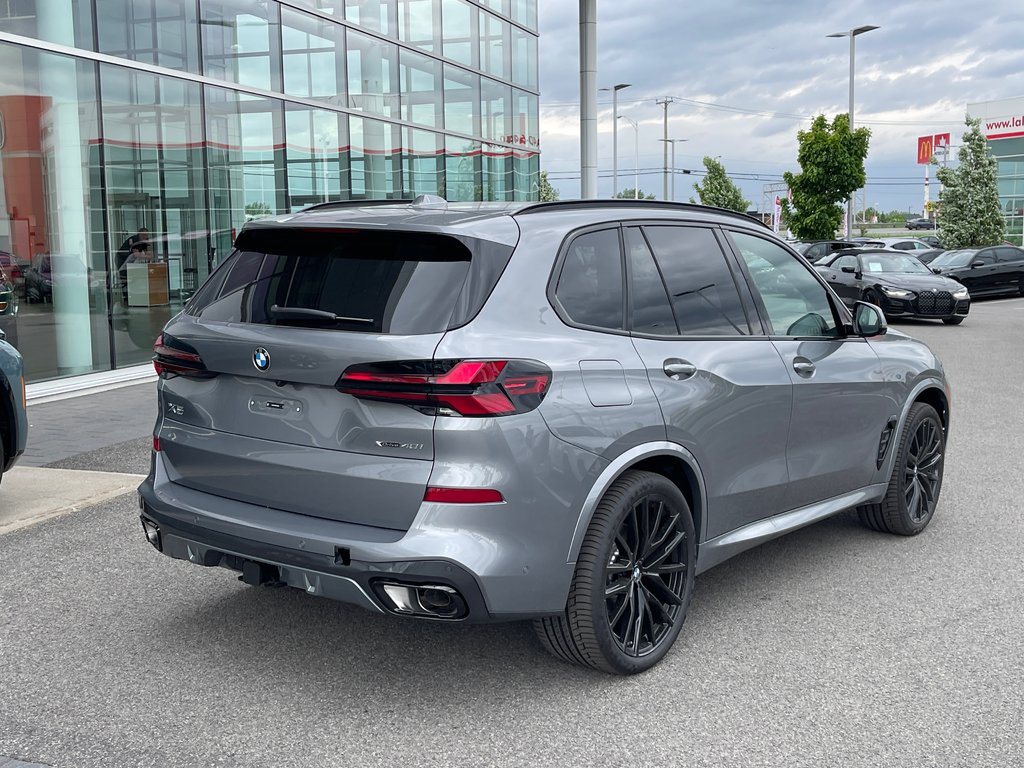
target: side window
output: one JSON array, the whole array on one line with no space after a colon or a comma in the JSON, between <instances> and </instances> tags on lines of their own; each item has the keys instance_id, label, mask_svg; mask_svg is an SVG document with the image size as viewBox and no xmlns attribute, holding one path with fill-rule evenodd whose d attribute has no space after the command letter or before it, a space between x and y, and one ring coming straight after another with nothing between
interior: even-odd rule
<instances>
[{"instance_id":1,"label":"side window","mask_svg":"<svg viewBox=\"0 0 1024 768\"><path fill-rule=\"evenodd\" d=\"M891 247L898 250L915 250L915 244L911 242L896 242Z\"/></svg>"},{"instance_id":2,"label":"side window","mask_svg":"<svg viewBox=\"0 0 1024 768\"><path fill-rule=\"evenodd\" d=\"M760 295L775 335L836 338L839 334L835 315L826 290L794 256L778 245L762 238L738 232L731 232L732 239L746 264L755 287Z\"/></svg>"},{"instance_id":3,"label":"side window","mask_svg":"<svg viewBox=\"0 0 1024 768\"><path fill-rule=\"evenodd\" d=\"M679 332L664 283L642 233L639 228L631 227L625 230L625 240L631 273L632 316L631 329L639 333L662 335L674 335Z\"/></svg>"},{"instance_id":4,"label":"side window","mask_svg":"<svg viewBox=\"0 0 1024 768\"><path fill-rule=\"evenodd\" d=\"M997 256L998 262L1003 263L1018 262L1024 260L1024 251L1013 248L1005 247L997 249Z\"/></svg>"},{"instance_id":5,"label":"side window","mask_svg":"<svg viewBox=\"0 0 1024 768\"><path fill-rule=\"evenodd\" d=\"M816 244L808 248L804 255L807 260L813 262L817 259L825 255L826 251L826 247L825 244Z\"/></svg>"},{"instance_id":6,"label":"side window","mask_svg":"<svg viewBox=\"0 0 1024 768\"><path fill-rule=\"evenodd\" d=\"M858 261L857 256L851 255L840 256L832 265L832 269L836 271L841 271L843 267L853 267L855 271L858 266Z\"/></svg>"},{"instance_id":7,"label":"side window","mask_svg":"<svg viewBox=\"0 0 1024 768\"><path fill-rule=\"evenodd\" d=\"M680 226L651 226L643 228L665 282L680 334L685 335L748 335L750 331L734 278L713 231L708 228Z\"/></svg>"},{"instance_id":8,"label":"side window","mask_svg":"<svg viewBox=\"0 0 1024 768\"><path fill-rule=\"evenodd\" d=\"M622 265L618 229L611 229L584 234L574 239L569 247L562 265L555 291L555 297L567 316L574 322L584 325L617 330L623 329L623 286Z\"/></svg>"},{"instance_id":9,"label":"side window","mask_svg":"<svg viewBox=\"0 0 1024 768\"><path fill-rule=\"evenodd\" d=\"M993 249L980 251L971 262L982 261L985 265L990 265L995 263L995 254Z\"/></svg>"}]
</instances>

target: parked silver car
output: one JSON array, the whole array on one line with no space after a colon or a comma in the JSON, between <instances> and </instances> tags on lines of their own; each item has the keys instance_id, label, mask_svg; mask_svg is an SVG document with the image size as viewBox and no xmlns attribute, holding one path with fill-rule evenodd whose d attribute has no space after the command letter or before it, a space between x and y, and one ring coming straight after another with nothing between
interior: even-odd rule
<instances>
[{"instance_id":1,"label":"parked silver car","mask_svg":"<svg viewBox=\"0 0 1024 768\"><path fill-rule=\"evenodd\" d=\"M156 341L155 364L160 376L152 471L140 488L143 529L150 542L167 556L238 571L246 583L285 585L389 614L441 621L534 620L541 643L561 659L621 675L647 670L665 655L682 629L697 574L752 546L853 507L873 529L906 535L922 532L935 511L941 486L950 397L940 364L924 344L887 328L879 308L861 302L848 310L807 263L768 230L745 215L695 205L625 201L484 205L425 199L408 205L330 204L245 225L229 257Z\"/></svg>"}]
</instances>

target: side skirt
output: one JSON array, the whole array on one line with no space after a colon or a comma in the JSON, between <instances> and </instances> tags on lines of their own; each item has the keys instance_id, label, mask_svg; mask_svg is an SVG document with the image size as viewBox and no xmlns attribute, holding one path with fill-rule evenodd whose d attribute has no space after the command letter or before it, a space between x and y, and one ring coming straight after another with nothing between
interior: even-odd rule
<instances>
[{"instance_id":1,"label":"side skirt","mask_svg":"<svg viewBox=\"0 0 1024 768\"><path fill-rule=\"evenodd\" d=\"M868 486L833 498L751 523L705 542L700 545L696 573L701 573L739 553L790 532L827 518L852 507L867 503L874 503L884 497L888 485L883 483Z\"/></svg>"}]
</instances>

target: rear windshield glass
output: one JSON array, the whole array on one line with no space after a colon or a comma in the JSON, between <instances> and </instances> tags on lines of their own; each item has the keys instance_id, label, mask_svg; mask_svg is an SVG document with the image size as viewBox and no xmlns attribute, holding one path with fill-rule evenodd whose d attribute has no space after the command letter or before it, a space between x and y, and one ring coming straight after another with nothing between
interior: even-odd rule
<instances>
[{"instance_id":1,"label":"rear windshield glass","mask_svg":"<svg viewBox=\"0 0 1024 768\"><path fill-rule=\"evenodd\" d=\"M458 239L434 234L292 230L243 232L236 244L238 248L190 303L187 312L210 321L306 327L398 335L436 333L448 329L470 268L470 252Z\"/></svg>"}]
</instances>

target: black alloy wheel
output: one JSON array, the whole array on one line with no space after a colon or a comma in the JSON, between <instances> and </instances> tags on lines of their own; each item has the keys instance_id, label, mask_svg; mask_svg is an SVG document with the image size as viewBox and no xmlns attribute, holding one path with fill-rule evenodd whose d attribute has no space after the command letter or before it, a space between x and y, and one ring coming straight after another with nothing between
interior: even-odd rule
<instances>
[{"instance_id":1,"label":"black alloy wheel","mask_svg":"<svg viewBox=\"0 0 1024 768\"><path fill-rule=\"evenodd\" d=\"M582 543L564 615L535 621L537 635L549 652L566 661L615 674L635 674L651 668L668 652L682 628L693 592L696 560L696 537L691 509L679 488L664 476L652 472L629 470L611 485L599 504Z\"/></svg>"},{"instance_id":2,"label":"black alloy wheel","mask_svg":"<svg viewBox=\"0 0 1024 768\"><path fill-rule=\"evenodd\" d=\"M628 656L639 657L651 653L671 633L683 604L687 568L686 531L682 523L683 510L670 511L667 499L656 495L645 495L638 500L622 521L614 540L615 547L606 569L605 587L606 615L613 638L620 649Z\"/></svg>"},{"instance_id":3,"label":"black alloy wheel","mask_svg":"<svg viewBox=\"0 0 1024 768\"><path fill-rule=\"evenodd\" d=\"M863 523L874 530L909 536L918 534L928 525L934 514L940 494L944 470L945 430L938 414L932 406L919 402L912 406L897 451L895 463L886 494L881 502L857 507L858 515Z\"/></svg>"}]
</instances>

